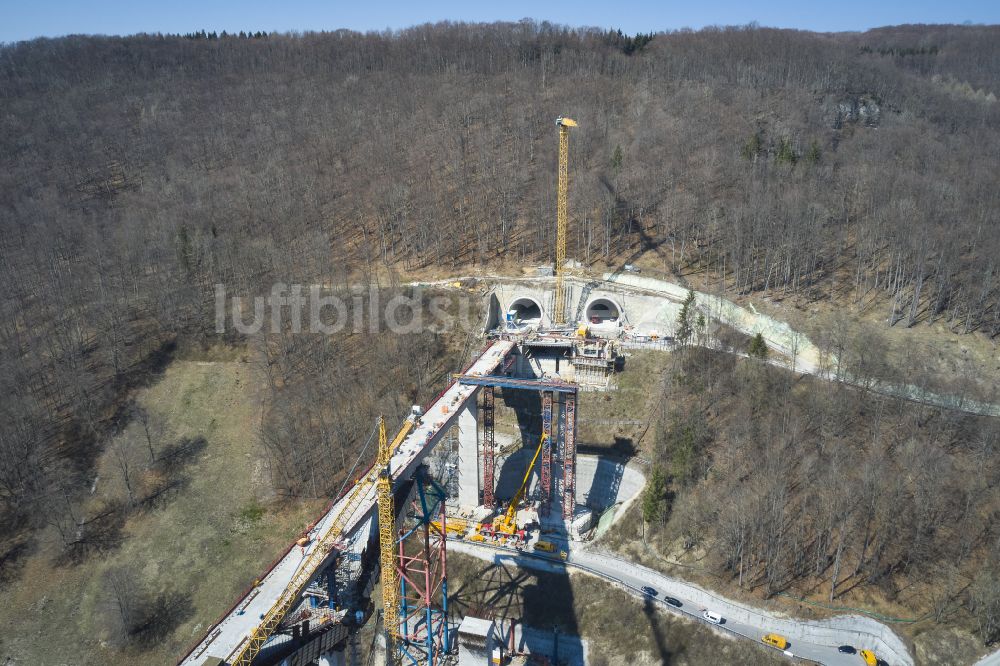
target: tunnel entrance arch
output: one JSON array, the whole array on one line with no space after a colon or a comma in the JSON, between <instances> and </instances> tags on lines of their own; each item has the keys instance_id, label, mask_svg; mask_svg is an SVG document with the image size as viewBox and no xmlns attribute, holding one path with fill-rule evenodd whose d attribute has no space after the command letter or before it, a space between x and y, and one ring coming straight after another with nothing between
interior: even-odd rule
<instances>
[{"instance_id":1,"label":"tunnel entrance arch","mask_svg":"<svg viewBox=\"0 0 1000 666\"><path fill-rule=\"evenodd\" d=\"M616 323L623 317L623 311L621 306L611 299L603 297L597 297L590 301L585 308L585 313L586 321L593 324Z\"/></svg>"},{"instance_id":2,"label":"tunnel entrance arch","mask_svg":"<svg viewBox=\"0 0 1000 666\"><path fill-rule=\"evenodd\" d=\"M535 298L528 296L519 296L514 299L507 308L507 314L512 317L518 322L525 325L538 325L542 322L543 312L540 304Z\"/></svg>"}]
</instances>

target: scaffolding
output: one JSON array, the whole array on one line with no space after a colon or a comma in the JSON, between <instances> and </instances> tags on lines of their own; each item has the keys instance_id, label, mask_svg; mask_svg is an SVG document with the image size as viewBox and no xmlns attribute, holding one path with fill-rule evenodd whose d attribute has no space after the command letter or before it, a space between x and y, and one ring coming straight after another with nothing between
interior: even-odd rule
<instances>
[{"instance_id":1,"label":"scaffolding","mask_svg":"<svg viewBox=\"0 0 1000 666\"><path fill-rule=\"evenodd\" d=\"M542 453L542 460L540 472L539 492L542 514L547 514L550 505L552 485L552 406L553 392L544 390L542 400L542 435L545 440L545 444Z\"/></svg>"},{"instance_id":2,"label":"scaffolding","mask_svg":"<svg viewBox=\"0 0 1000 666\"><path fill-rule=\"evenodd\" d=\"M575 485L576 439L575 435L576 425L575 394L567 393L564 397L563 410L564 414L565 430L563 448L563 475L564 479L563 498L563 517L568 521L573 519L575 504Z\"/></svg>"},{"instance_id":3,"label":"scaffolding","mask_svg":"<svg viewBox=\"0 0 1000 666\"><path fill-rule=\"evenodd\" d=\"M493 386L486 386L483 390L483 406L482 410L483 432L483 505L488 509L492 510L495 506L495 498L494 494L495 484L495 467L496 459L494 425L495 421L495 398Z\"/></svg>"},{"instance_id":4,"label":"scaffolding","mask_svg":"<svg viewBox=\"0 0 1000 666\"><path fill-rule=\"evenodd\" d=\"M400 656L406 665L434 666L444 663L446 655L451 652L452 634L448 614L447 565L446 540L443 536L447 530L445 503L447 492L427 474L424 467L417 470L412 513L411 517L416 520L415 526L400 534L398 549L400 616L398 627Z\"/></svg>"},{"instance_id":5,"label":"scaffolding","mask_svg":"<svg viewBox=\"0 0 1000 666\"><path fill-rule=\"evenodd\" d=\"M565 491L564 466L563 462L565 453L565 411L563 408L563 395L560 394L555 405L558 409L557 414L557 433L554 444L554 448L553 478L555 489L554 496L557 498L562 498Z\"/></svg>"},{"instance_id":6,"label":"scaffolding","mask_svg":"<svg viewBox=\"0 0 1000 666\"><path fill-rule=\"evenodd\" d=\"M497 453L494 440L494 399L493 392L495 388L530 390L540 391L542 398L542 435L544 439L539 470L538 498L541 506L540 515L548 515L552 509L553 490L561 503L563 515L572 519L575 503L576 421L575 401L579 387L573 383L548 379L531 379L492 375L454 375L455 380L464 385L481 386L484 392L483 418L484 440L483 506L493 510L496 505L494 485ZM558 415L555 437L553 431L553 417L554 397L558 393L560 397Z\"/></svg>"}]
</instances>

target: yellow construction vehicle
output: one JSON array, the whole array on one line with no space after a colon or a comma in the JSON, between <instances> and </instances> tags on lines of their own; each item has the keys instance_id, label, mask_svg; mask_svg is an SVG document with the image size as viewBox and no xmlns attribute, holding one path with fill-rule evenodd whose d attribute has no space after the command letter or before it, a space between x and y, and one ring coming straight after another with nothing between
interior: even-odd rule
<instances>
[{"instance_id":1,"label":"yellow construction vehicle","mask_svg":"<svg viewBox=\"0 0 1000 666\"><path fill-rule=\"evenodd\" d=\"M460 537L465 534L467 527L466 521L457 519L446 521L445 529L448 537ZM441 521L432 521L431 526L440 534L442 531Z\"/></svg>"},{"instance_id":2,"label":"yellow construction vehicle","mask_svg":"<svg viewBox=\"0 0 1000 666\"><path fill-rule=\"evenodd\" d=\"M548 552L554 552L556 547L553 543L546 541L539 540L535 543L534 548L541 551Z\"/></svg>"},{"instance_id":3,"label":"yellow construction vehicle","mask_svg":"<svg viewBox=\"0 0 1000 666\"><path fill-rule=\"evenodd\" d=\"M543 433L533 457L527 468L521 485L511 501L506 512L495 519L492 526L492 531L498 535L523 537L518 534L516 519L518 508L526 493L534 466L547 439L548 435Z\"/></svg>"},{"instance_id":4,"label":"yellow construction vehicle","mask_svg":"<svg viewBox=\"0 0 1000 666\"><path fill-rule=\"evenodd\" d=\"M557 196L557 224L555 262L556 288L555 299L555 309L553 321L556 325L565 323L566 315L566 299L563 282L566 258L566 247L568 232L568 128L579 125L575 120L560 116L556 121L559 131L559 154Z\"/></svg>"}]
</instances>

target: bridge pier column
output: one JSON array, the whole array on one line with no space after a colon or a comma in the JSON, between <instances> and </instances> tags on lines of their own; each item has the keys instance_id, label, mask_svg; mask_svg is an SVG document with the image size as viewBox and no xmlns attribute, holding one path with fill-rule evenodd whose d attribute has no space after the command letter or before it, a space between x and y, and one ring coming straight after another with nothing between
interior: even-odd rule
<instances>
[{"instance_id":1,"label":"bridge pier column","mask_svg":"<svg viewBox=\"0 0 1000 666\"><path fill-rule=\"evenodd\" d=\"M342 650L331 650L320 655L317 662L319 666L346 666L345 652Z\"/></svg>"},{"instance_id":2,"label":"bridge pier column","mask_svg":"<svg viewBox=\"0 0 1000 666\"><path fill-rule=\"evenodd\" d=\"M480 484L479 473L480 469L478 451L478 434L477 429L478 411L477 402L479 390L469 399L459 414L457 419L459 434L458 505L464 509L470 509L480 505L479 488Z\"/></svg>"}]
</instances>

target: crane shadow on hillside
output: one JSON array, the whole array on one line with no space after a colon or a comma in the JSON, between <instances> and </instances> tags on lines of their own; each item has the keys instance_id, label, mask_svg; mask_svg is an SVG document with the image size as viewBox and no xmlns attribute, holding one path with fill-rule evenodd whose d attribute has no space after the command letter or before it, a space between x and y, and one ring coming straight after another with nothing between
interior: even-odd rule
<instances>
[{"instance_id":1,"label":"crane shadow on hillside","mask_svg":"<svg viewBox=\"0 0 1000 666\"><path fill-rule=\"evenodd\" d=\"M34 552L36 543L31 537L24 534L20 534L0 545L0 586L5 584L15 579L23 568L28 555Z\"/></svg>"},{"instance_id":2,"label":"crane shadow on hillside","mask_svg":"<svg viewBox=\"0 0 1000 666\"><path fill-rule=\"evenodd\" d=\"M667 645L656 617L656 611L652 597L645 596L643 600L643 613L646 617L653 637L661 664L668 666L671 662L673 654Z\"/></svg>"},{"instance_id":3,"label":"crane shadow on hillside","mask_svg":"<svg viewBox=\"0 0 1000 666\"><path fill-rule=\"evenodd\" d=\"M448 601L449 607L456 617L471 616L495 620L500 642L509 647L513 643L519 651L525 650L537 656L544 655L551 657L557 650L562 661L569 657L569 663L577 663L575 655L583 655L570 579L564 563L554 561L545 564L546 570L529 567L519 562L522 556L497 552L490 563L476 562L471 571L455 560L450 561L451 580L460 580L449 595Z\"/></svg>"},{"instance_id":4,"label":"crane shadow on hillside","mask_svg":"<svg viewBox=\"0 0 1000 666\"><path fill-rule=\"evenodd\" d=\"M659 258L665 258L661 241L652 237L647 233L642 224L632 213L634 207L630 201L622 195L604 175L599 177L600 181L614 201L616 215L626 228L619 235L624 238L634 233L638 235L638 248L633 251L624 263L628 263L637 259L651 249ZM660 204L658 200L645 207L644 213L654 212Z\"/></svg>"}]
</instances>

